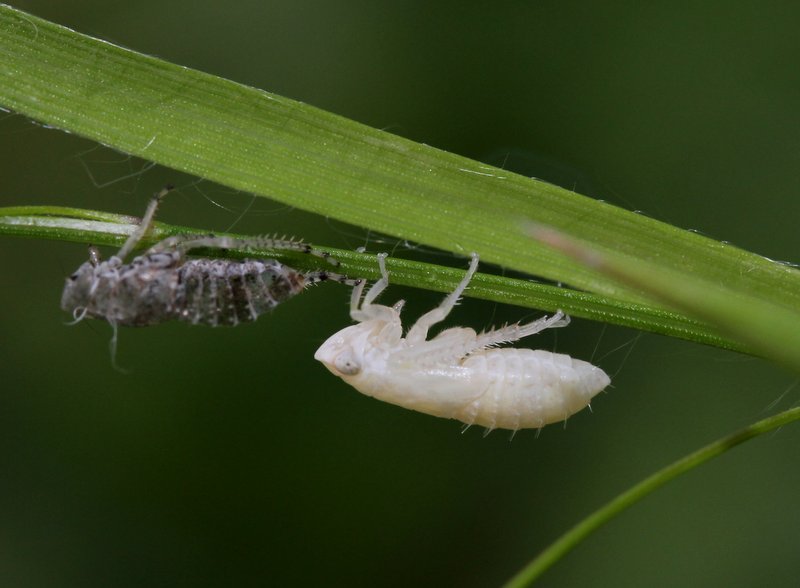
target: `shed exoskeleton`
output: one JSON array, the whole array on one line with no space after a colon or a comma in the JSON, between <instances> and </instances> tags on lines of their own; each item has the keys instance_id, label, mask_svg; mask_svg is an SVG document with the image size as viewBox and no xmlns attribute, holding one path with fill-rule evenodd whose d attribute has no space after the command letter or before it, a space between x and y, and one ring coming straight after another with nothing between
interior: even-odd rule
<instances>
[{"instance_id":1,"label":"shed exoskeleton","mask_svg":"<svg viewBox=\"0 0 800 588\"><path fill-rule=\"evenodd\" d=\"M356 285L359 281L325 270L306 272L298 271L273 259L225 259L189 258L189 252L198 249L256 248L293 250L317 256L338 267L338 262L325 253L299 241L264 237L237 239L225 236L178 236L165 239L129 262L125 261L150 228L158 205L170 188L165 188L152 199L140 223L117 254L103 261L95 247L90 247L89 259L67 278L62 295L61 306L78 320L88 317L105 319L113 326L149 326L172 320L216 326L237 324L256 320L258 316L297 294L310 284L330 280Z\"/></svg>"}]
</instances>

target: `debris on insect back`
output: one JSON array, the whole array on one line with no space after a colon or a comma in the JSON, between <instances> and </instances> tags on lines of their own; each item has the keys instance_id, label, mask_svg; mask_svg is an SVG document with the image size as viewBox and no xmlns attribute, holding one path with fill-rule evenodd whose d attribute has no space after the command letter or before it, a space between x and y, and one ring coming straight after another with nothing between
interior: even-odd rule
<instances>
[{"instance_id":1,"label":"debris on insect back","mask_svg":"<svg viewBox=\"0 0 800 588\"><path fill-rule=\"evenodd\" d=\"M233 325L256 320L258 316L297 294L310 284L330 280L355 285L359 282L325 270L301 272L272 259L248 259L244 260L188 258L189 252L196 249L266 248L296 251L319 257L338 267L338 262L325 253L299 241L261 237L242 239L220 236L181 236L167 238L126 264L125 260L151 228L157 207L170 188L165 188L152 199L140 223L117 254L102 262L95 247L90 247L89 259L67 278L62 295L61 308L72 313L76 322L88 317L106 319L116 331L117 326L147 326L173 320L213 326Z\"/></svg>"},{"instance_id":2,"label":"debris on insect back","mask_svg":"<svg viewBox=\"0 0 800 588\"><path fill-rule=\"evenodd\" d=\"M570 319L561 312L524 325L516 324L478 334L472 328L454 327L443 331L431 339L427 339L429 328L445 319L453 308L477 269L478 255L474 254L467 274L458 286L439 306L420 317L404 336L400 317L401 301L391 307L373 303L388 285L389 276L385 266L385 253L377 257L382 277L367 292L362 302L363 282L354 286L349 313L358 324L345 328L328 339L314 354L330 371L364 394L410 409L436 416L456 419L468 425L517 430L523 428L539 428L547 424L562 421L589 405L592 398L609 385L610 379L603 370L584 361L547 351L516 348L497 349L497 345L513 342L548 328L565 327Z\"/></svg>"}]
</instances>

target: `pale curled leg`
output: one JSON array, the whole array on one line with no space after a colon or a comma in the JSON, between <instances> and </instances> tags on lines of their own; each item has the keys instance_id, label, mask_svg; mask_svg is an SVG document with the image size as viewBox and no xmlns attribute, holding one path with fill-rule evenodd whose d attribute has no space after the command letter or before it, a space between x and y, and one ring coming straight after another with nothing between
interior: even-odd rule
<instances>
[{"instance_id":1,"label":"pale curled leg","mask_svg":"<svg viewBox=\"0 0 800 588\"><path fill-rule=\"evenodd\" d=\"M446 318L452 310L463 293L478 267L479 257L477 253L473 253L470 265L465 276L453 292L446 297L438 307L421 316L408 332L406 339L410 345L414 345L425 341L430 327Z\"/></svg>"}]
</instances>

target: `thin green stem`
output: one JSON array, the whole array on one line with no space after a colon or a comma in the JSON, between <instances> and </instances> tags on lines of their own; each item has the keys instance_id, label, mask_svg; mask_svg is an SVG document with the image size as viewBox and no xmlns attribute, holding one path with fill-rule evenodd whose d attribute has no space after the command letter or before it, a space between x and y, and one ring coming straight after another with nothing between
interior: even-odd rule
<instances>
[{"instance_id":1,"label":"thin green stem","mask_svg":"<svg viewBox=\"0 0 800 588\"><path fill-rule=\"evenodd\" d=\"M800 419L800 406L759 421L731 435L716 441L692 453L657 472L624 492L590 515L554 542L505 584L503 588L521 588L529 586L546 571L591 534L607 522L654 491L680 475L720 455L742 443L772 430Z\"/></svg>"}]
</instances>

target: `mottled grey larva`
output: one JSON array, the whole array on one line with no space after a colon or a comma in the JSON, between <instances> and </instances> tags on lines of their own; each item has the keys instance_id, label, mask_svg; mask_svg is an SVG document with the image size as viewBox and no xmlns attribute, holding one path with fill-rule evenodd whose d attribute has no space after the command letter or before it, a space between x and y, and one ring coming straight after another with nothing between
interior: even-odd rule
<instances>
[{"instance_id":1,"label":"mottled grey larva","mask_svg":"<svg viewBox=\"0 0 800 588\"><path fill-rule=\"evenodd\" d=\"M140 224L117 254L102 262L97 250L91 246L89 259L67 278L62 295L61 307L72 313L76 321L88 317L105 319L113 326L147 326L173 320L213 326L232 325L256 320L258 316L300 292L309 284L329 280L352 284L359 283L341 275L325 271L301 272L272 259L251 259L245 260L189 258L188 253L195 249L267 248L299 251L320 257L338 267L336 260L304 243L292 240L261 237L242 239L220 236L182 236L165 239L128 263L123 262L150 228L159 202L168 191L169 186L154 196Z\"/></svg>"}]
</instances>

